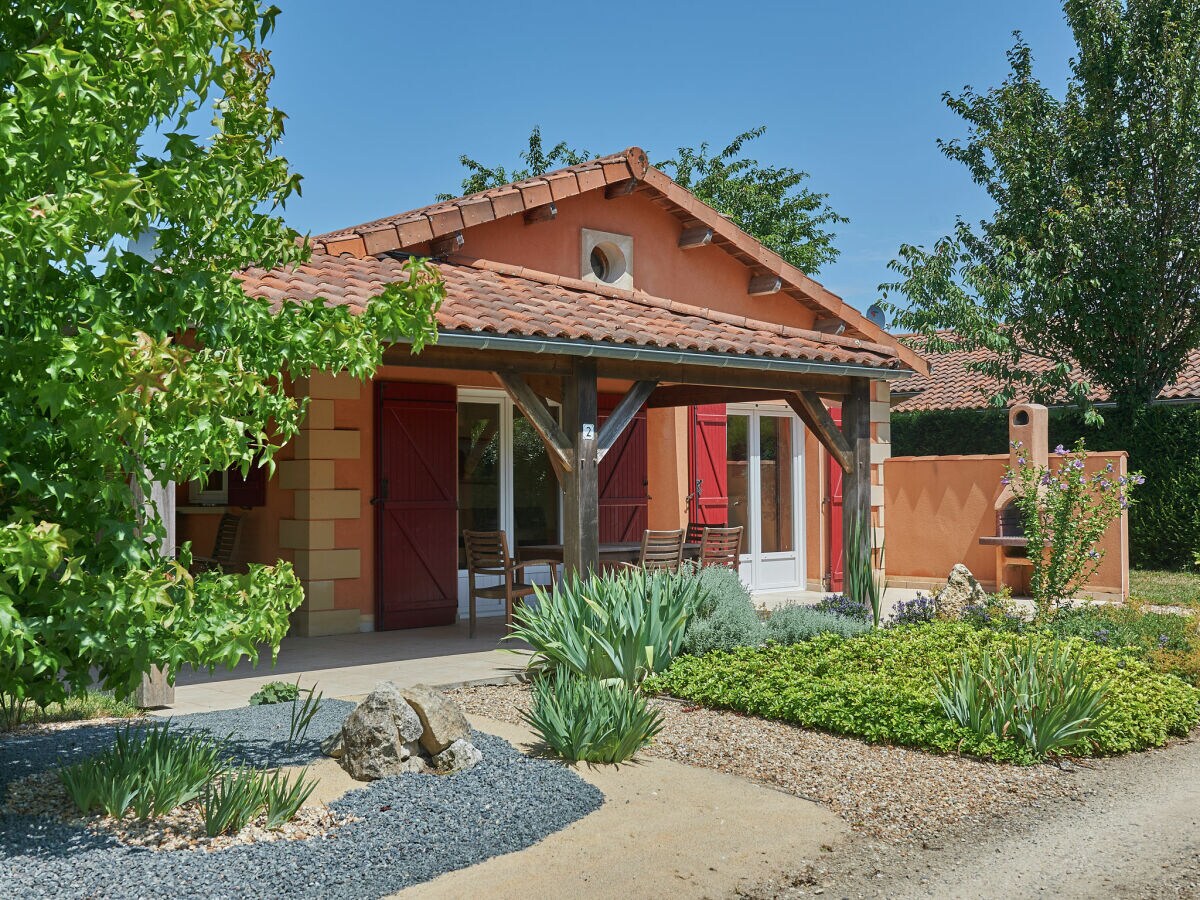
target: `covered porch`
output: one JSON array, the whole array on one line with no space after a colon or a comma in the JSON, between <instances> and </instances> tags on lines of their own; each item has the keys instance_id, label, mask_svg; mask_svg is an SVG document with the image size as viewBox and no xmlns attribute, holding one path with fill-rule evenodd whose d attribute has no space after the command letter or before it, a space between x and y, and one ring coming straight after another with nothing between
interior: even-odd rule
<instances>
[{"instance_id":1,"label":"covered porch","mask_svg":"<svg viewBox=\"0 0 1200 900\"><path fill-rule=\"evenodd\" d=\"M302 432L279 452L277 474L262 486L261 499L242 514L244 561L292 560L307 595L293 622L293 633L304 636L451 625L466 606L462 530L506 531L515 556L523 546L560 543L566 571L596 571L602 543L639 541L645 529L745 525L740 574L751 589L788 593L837 586L840 554L856 517L883 527L882 463L888 454L888 380L911 367L903 347L843 334L840 318L797 327L485 260L450 257L434 262L446 284L437 340L415 356L402 343L389 349L371 385L317 371L291 380L291 390L308 403ZM327 256L295 270L247 275L247 293L275 298L315 296L356 306L405 272L401 260L384 253L375 257ZM757 274L749 281L748 305L762 297L782 297L783 279ZM203 509L180 500L194 542L204 548Z\"/></svg>"}]
</instances>

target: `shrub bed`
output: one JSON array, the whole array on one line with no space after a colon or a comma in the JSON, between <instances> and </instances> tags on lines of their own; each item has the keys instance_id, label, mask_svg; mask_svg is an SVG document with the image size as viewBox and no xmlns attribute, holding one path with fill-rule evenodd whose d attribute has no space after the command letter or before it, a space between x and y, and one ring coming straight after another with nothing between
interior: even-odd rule
<instances>
[{"instance_id":1,"label":"shrub bed","mask_svg":"<svg viewBox=\"0 0 1200 900\"><path fill-rule=\"evenodd\" d=\"M1126 650L1158 671L1174 675L1200 687L1200 625L1196 618L1168 613L1143 612L1135 606L1091 605L1058 610L1042 627L1057 637L1076 637L1101 646ZM994 598L989 606L969 607L963 619L975 627L1012 633L1023 633L1033 627L1019 616L1005 611L1003 601Z\"/></svg>"},{"instance_id":2,"label":"shrub bed","mask_svg":"<svg viewBox=\"0 0 1200 900\"><path fill-rule=\"evenodd\" d=\"M1026 764L1035 761L1032 753L1012 740L980 735L948 719L936 696L936 678L956 667L964 657L974 662L1014 641L1013 635L960 623L938 623L877 631L848 640L827 633L802 644L739 649L677 659L669 669L646 686L689 701L857 737L873 742L912 746L943 753L959 752L994 760ZM1108 714L1080 755L1120 753L1164 744L1169 736L1186 734L1200 719L1200 691L1176 678L1156 672L1130 651L1105 647L1075 637L1062 642L1083 667L1107 686Z\"/></svg>"}]
</instances>

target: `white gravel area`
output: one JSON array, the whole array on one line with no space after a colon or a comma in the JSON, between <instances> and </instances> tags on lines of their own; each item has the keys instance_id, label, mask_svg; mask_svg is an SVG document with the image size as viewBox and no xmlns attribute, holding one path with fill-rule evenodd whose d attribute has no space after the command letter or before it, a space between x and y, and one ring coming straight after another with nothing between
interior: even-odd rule
<instances>
[{"instance_id":1,"label":"white gravel area","mask_svg":"<svg viewBox=\"0 0 1200 900\"><path fill-rule=\"evenodd\" d=\"M861 834L887 842L921 846L948 830L999 822L1010 815L1050 807L1079 798L1075 773L1053 765L1021 767L879 745L725 711L703 708L669 699L653 701L664 713L665 728L644 753L741 776L827 805ZM518 723L530 693L526 685L464 687L452 693L468 713Z\"/></svg>"}]
</instances>

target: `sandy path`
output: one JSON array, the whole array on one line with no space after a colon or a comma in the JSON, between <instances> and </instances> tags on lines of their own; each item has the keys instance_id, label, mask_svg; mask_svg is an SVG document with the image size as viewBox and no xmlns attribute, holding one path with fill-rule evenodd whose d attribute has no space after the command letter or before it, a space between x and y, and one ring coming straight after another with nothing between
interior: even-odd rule
<instances>
[{"instance_id":1,"label":"sandy path","mask_svg":"<svg viewBox=\"0 0 1200 900\"><path fill-rule=\"evenodd\" d=\"M823 806L728 775L661 759L647 758L630 766L577 766L578 775L600 788L607 796L602 808L527 849L446 874L402 892L397 897L418 900L476 898L525 900L591 898L630 900L669 898L719 898L729 896L797 859L811 859L848 836L850 828ZM473 725L522 746L531 740L529 731L521 727L473 716Z\"/></svg>"},{"instance_id":2,"label":"sandy path","mask_svg":"<svg viewBox=\"0 0 1200 900\"><path fill-rule=\"evenodd\" d=\"M1066 802L1051 810L1031 811L1031 816L1010 815L994 829L947 835L940 845L906 853L874 842L854 841L825 857L813 883L763 887L748 893L755 897L797 897L819 892L838 897L939 898L1166 898L1200 898L1200 739L1176 743L1168 749L1087 763L1076 772L1084 802Z\"/></svg>"},{"instance_id":3,"label":"sandy path","mask_svg":"<svg viewBox=\"0 0 1200 900\"><path fill-rule=\"evenodd\" d=\"M1084 774L1083 782L1096 793L1081 804L1073 804L1017 833L995 839L955 859L924 886L891 896L930 897L1029 897L1052 896L1060 898L1121 897L1200 897L1200 741L1191 741L1165 751L1107 760Z\"/></svg>"}]
</instances>

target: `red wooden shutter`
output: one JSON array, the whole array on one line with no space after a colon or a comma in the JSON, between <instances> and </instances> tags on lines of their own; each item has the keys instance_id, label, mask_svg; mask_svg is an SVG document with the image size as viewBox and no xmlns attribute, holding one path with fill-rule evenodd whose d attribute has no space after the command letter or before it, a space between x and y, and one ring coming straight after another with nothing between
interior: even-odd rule
<instances>
[{"instance_id":1,"label":"red wooden shutter","mask_svg":"<svg viewBox=\"0 0 1200 900\"><path fill-rule=\"evenodd\" d=\"M728 519L727 417L725 404L706 404L692 407L690 411L691 426L689 440L689 497L688 514L690 523L697 525L726 526Z\"/></svg>"},{"instance_id":2,"label":"red wooden shutter","mask_svg":"<svg viewBox=\"0 0 1200 900\"><path fill-rule=\"evenodd\" d=\"M239 466L231 467L227 472L227 505L233 507L251 508L265 506L266 500L267 468L258 465L256 459L244 477Z\"/></svg>"},{"instance_id":3,"label":"red wooden shutter","mask_svg":"<svg viewBox=\"0 0 1200 900\"><path fill-rule=\"evenodd\" d=\"M826 453L827 475L827 488L829 504L828 525L828 554L827 565L829 589L833 591L842 591L844 587L843 524L843 472L839 464ZM840 428L841 424L841 406L830 406L829 412L835 424Z\"/></svg>"},{"instance_id":4,"label":"red wooden shutter","mask_svg":"<svg viewBox=\"0 0 1200 900\"><path fill-rule=\"evenodd\" d=\"M642 407L602 460L599 467L599 539L602 543L640 541L648 523L648 495L646 410ZM622 398L616 395L602 394L598 398L598 419L603 422Z\"/></svg>"},{"instance_id":5,"label":"red wooden shutter","mask_svg":"<svg viewBox=\"0 0 1200 900\"><path fill-rule=\"evenodd\" d=\"M457 612L457 417L456 388L452 385L417 384L386 382L377 384L377 423L376 492L373 501L376 511L376 629L389 629L454 624Z\"/></svg>"}]
</instances>

